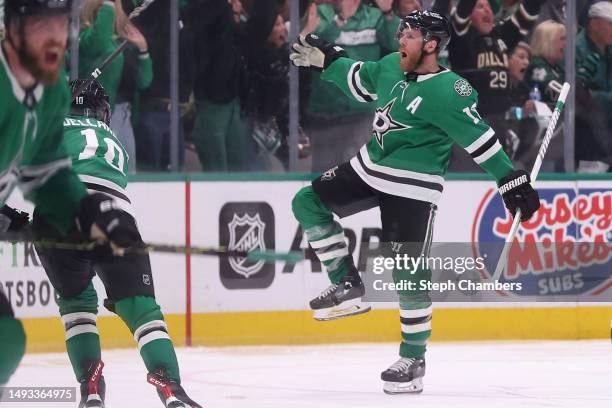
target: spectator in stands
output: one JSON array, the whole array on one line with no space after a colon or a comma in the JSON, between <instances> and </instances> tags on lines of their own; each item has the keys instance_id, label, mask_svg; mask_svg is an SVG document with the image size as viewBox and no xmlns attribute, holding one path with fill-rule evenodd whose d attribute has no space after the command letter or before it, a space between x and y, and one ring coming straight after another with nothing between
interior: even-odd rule
<instances>
[{"instance_id":1,"label":"spectator in stands","mask_svg":"<svg viewBox=\"0 0 612 408\"><path fill-rule=\"evenodd\" d=\"M509 19L495 23L494 15L488 0L460 0L452 13L453 36L449 45L449 59L452 69L467 79L475 87L479 94L479 112L488 123L492 126L506 151L511 154L511 141L503 139L507 133L505 115L512 103L508 65L511 50L522 40L537 18L542 0L523 0ZM450 164L454 170L473 170L474 168L468 155L460 149L453 149L454 161Z\"/></svg>"},{"instance_id":2,"label":"spectator in stands","mask_svg":"<svg viewBox=\"0 0 612 408\"><path fill-rule=\"evenodd\" d=\"M79 35L79 78L88 78L94 70L100 66L101 62L113 52L118 46L116 27L125 25L127 17L123 11L122 1L98 0L84 0L80 16L81 31ZM124 59L123 55L119 54L107 67L98 80L109 96L111 107L114 108L117 90L121 77Z\"/></svg>"},{"instance_id":3,"label":"spectator in stands","mask_svg":"<svg viewBox=\"0 0 612 408\"><path fill-rule=\"evenodd\" d=\"M361 145L370 138L372 117L375 106L371 103L356 102L338 92L333 84L322 81L317 74L313 74L311 93L306 108L306 130L313 143L312 171L324 171L341 161L345 161L355 155ZM396 50L398 45L395 35L400 19L393 13L392 0L374 0L378 8L365 4L360 0L337 0L332 4L321 4L317 6L315 34L328 41L333 42L343 47L351 58L358 60L378 60L382 55L382 49ZM314 26L311 19L315 18L310 15L305 25Z\"/></svg>"},{"instance_id":4,"label":"spectator in stands","mask_svg":"<svg viewBox=\"0 0 612 408\"><path fill-rule=\"evenodd\" d=\"M167 2L155 1L140 15L141 30L148 42L153 68L153 78L150 85L141 95L139 118L136 133L136 149L138 153L138 169L146 171L169 171L171 162L170 153L170 65L169 58L171 25ZM182 112L187 103L193 86L193 52L192 27L194 23L190 17L197 18L184 7L179 10L182 28L179 32L179 104ZM182 120L179 124L179 169L184 161L184 138Z\"/></svg>"},{"instance_id":5,"label":"spectator in stands","mask_svg":"<svg viewBox=\"0 0 612 408\"><path fill-rule=\"evenodd\" d=\"M530 63L531 47L526 43L522 41L515 46L510 55L508 66L510 77L510 84L509 89L512 108L505 114L508 122L506 138L510 140L511 146L512 160L523 162L523 167L526 167L526 161L532 160L530 153L537 151L536 141L538 141L539 127L535 117L536 109L535 111L534 101L529 99L529 88L525 80L525 74Z\"/></svg>"},{"instance_id":6,"label":"spectator in stands","mask_svg":"<svg viewBox=\"0 0 612 408\"><path fill-rule=\"evenodd\" d=\"M529 89L538 88L540 92L542 101L553 105L556 101L561 90L564 80L563 60L565 45L565 26L552 20L548 20L537 25L532 35L531 40L532 59L528 67L526 79Z\"/></svg>"},{"instance_id":7,"label":"spectator in stands","mask_svg":"<svg viewBox=\"0 0 612 408\"><path fill-rule=\"evenodd\" d=\"M245 158L245 144L241 127L239 93L242 59L238 34L238 29L231 6L227 0L200 0L193 3L193 13L198 19L194 34L197 39L190 62L196 66L196 76L194 90L196 102L196 116L192 136L203 171L243 171Z\"/></svg>"},{"instance_id":8,"label":"spectator in stands","mask_svg":"<svg viewBox=\"0 0 612 408\"><path fill-rule=\"evenodd\" d=\"M124 51L124 61L121 79L117 92L116 102L111 117L111 127L118 138L123 144L129 156L129 164L128 168L130 173L135 173L137 164L134 131L132 125L132 106L137 91L144 91L150 86L153 75L152 61L149 55L147 41L137 27L125 20L123 26L118 28L123 37L131 43Z\"/></svg>"},{"instance_id":9,"label":"spectator in stands","mask_svg":"<svg viewBox=\"0 0 612 408\"><path fill-rule=\"evenodd\" d=\"M586 27L578 34L576 39L577 79L580 85L577 90L576 119L576 158L578 162L578 171L587 172L604 172L609 170L612 163L612 26L612 3L608 1L602 1L593 4L589 7Z\"/></svg>"},{"instance_id":10,"label":"spectator in stands","mask_svg":"<svg viewBox=\"0 0 612 408\"><path fill-rule=\"evenodd\" d=\"M422 5L420 0L394 0L393 4L393 8L396 15L401 18L405 17L413 11L418 10L422 10Z\"/></svg>"},{"instance_id":11,"label":"spectator in stands","mask_svg":"<svg viewBox=\"0 0 612 408\"><path fill-rule=\"evenodd\" d=\"M245 140L250 147L248 168L252 170L270 170L272 166L269 154L275 154L286 168L288 164L289 109L289 48L285 23L278 0L255 0L247 23L245 52L247 59L247 84L243 87L246 91L241 103L245 117L243 119L246 135ZM298 151L302 157L308 153L309 143L307 137L302 133Z\"/></svg>"}]
</instances>

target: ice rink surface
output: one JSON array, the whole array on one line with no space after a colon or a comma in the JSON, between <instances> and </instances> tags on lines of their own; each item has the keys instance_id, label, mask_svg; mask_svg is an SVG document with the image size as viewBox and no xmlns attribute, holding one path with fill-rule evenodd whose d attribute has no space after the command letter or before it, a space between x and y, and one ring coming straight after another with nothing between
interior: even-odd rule
<instances>
[{"instance_id":1,"label":"ice rink surface","mask_svg":"<svg viewBox=\"0 0 612 408\"><path fill-rule=\"evenodd\" d=\"M384 395L379 373L396 360L397 344L352 344L348 345L232 347L220 348L182 348L177 350L185 388L192 397L207 408L276 408L411 407L469 408L482 407L612 407L612 346L609 341L547 341L535 342L518 341L514 342L431 343L428 350L424 392L419 395ZM153 387L145 382L145 370L136 350L103 351L108 408L161 407ZM74 386L73 374L65 354L28 354L9 386ZM76 404L34 403L2 404L8 407L76 407Z\"/></svg>"}]
</instances>

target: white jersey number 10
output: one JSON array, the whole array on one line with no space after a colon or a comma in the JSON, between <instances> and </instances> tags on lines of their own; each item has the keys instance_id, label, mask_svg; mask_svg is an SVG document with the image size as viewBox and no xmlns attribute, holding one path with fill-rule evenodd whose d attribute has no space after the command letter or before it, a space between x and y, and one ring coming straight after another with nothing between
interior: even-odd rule
<instances>
[{"instance_id":1,"label":"white jersey number 10","mask_svg":"<svg viewBox=\"0 0 612 408\"><path fill-rule=\"evenodd\" d=\"M101 141L106 144L107 148L104 158L109 165L118 171L125 175L124 170L123 171L125 160L123 151L120 147L113 139L107 137ZM95 156L100 144L94 129L89 128L81 131L81 134L85 136L86 142L85 148L83 150L79 155L78 160L86 160Z\"/></svg>"}]
</instances>

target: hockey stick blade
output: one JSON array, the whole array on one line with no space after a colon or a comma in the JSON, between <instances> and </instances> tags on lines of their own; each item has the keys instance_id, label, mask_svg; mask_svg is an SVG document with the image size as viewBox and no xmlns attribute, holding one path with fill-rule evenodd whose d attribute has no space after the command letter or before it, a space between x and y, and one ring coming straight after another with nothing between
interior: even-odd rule
<instances>
[{"instance_id":1,"label":"hockey stick blade","mask_svg":"<svg viewBox=\"0 0 612 408\"><path fill-rule=\"evenodd\" d=\"M564 107L566 99L570 90L570 84L566 82L563 86L557 100L553 114L547 127L546 132L541 144L530 175L532 185L534 185L540 170L545 155L556 127L557 122ZM519 208L515 213L512 226L506 238L505 243L494 273L488 281L498 281L506 265L509 250L512 245L520 224L521 212Z\"/></svg>"}]
</instances>

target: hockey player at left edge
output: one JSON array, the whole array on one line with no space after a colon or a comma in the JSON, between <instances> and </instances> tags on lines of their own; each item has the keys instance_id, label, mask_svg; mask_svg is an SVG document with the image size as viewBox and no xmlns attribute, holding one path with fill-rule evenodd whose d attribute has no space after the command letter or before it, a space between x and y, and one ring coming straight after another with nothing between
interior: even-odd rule
<instances>
[{"instance_id":1,"label":"hockey player at left edge","mask_svg":"<svg viewBox=\"0 0 612 408\"><path fill-rule=\"evenodd\" d=\"M316 320L330 320L368 312L371 308L362 298L366 290L350 253L342 226L334 217L342 218L376 207L380 209L382 231L381 248L383 256L428 257L432 241L437 204L441 196L452 145L456 143L466 150L478 165L496 181L507 209L514 215L520 208L522 221L528 220L540 207L538 194L531 185L529 175L523 170L515 171L494 132L477 112L478 96L468 81L448 69L438 65L437 56L450 41L450 28L446 18L432 11L414 11L402 19L397 31L399 49L377 61L358 61L350 58L345 50L312 34L299 38L290 57L295 66L322 71L321 79L334 83L345 95L363 103L371 102L376 105L371 138L350 161L334 167L297 192L292 202L292 209L310 245L326 268L332 284L310 302ZM401 338L398 360L381 373L384 392L392 394L422 392L425 372L425 354L432 327L432 303L428 291L398 291ZM394 281L411 280L416 283L431 279L431 270L421 266L414 270L393 269Z\"/></svg>"},{"instance_id":2,"label":"hockey player at left edge","mask_svg":"<svg viewBox=\"0 0 612 408\"><path fill-rule=\"evenodd\" d=\"M26 199L33 202L46 220L64 233L78 231L89 239L108 241L115 252L139 244L138 235L125 213L116 207L110 198L102 194L87 194L85 187L71 168L71 162L62 144L63 122L71 104L71 97L63 69L72 0L4 0L5 38L0 43L0 205L4 204L14 187L18 186ZM16 369L24 353L26 339L22 324L15 318L9 300L0 292L0 386L6 384ZM15 228L5 223L4 230ZM17 216L14 222L22 222Z\"/></svg>"}]
</instances>

